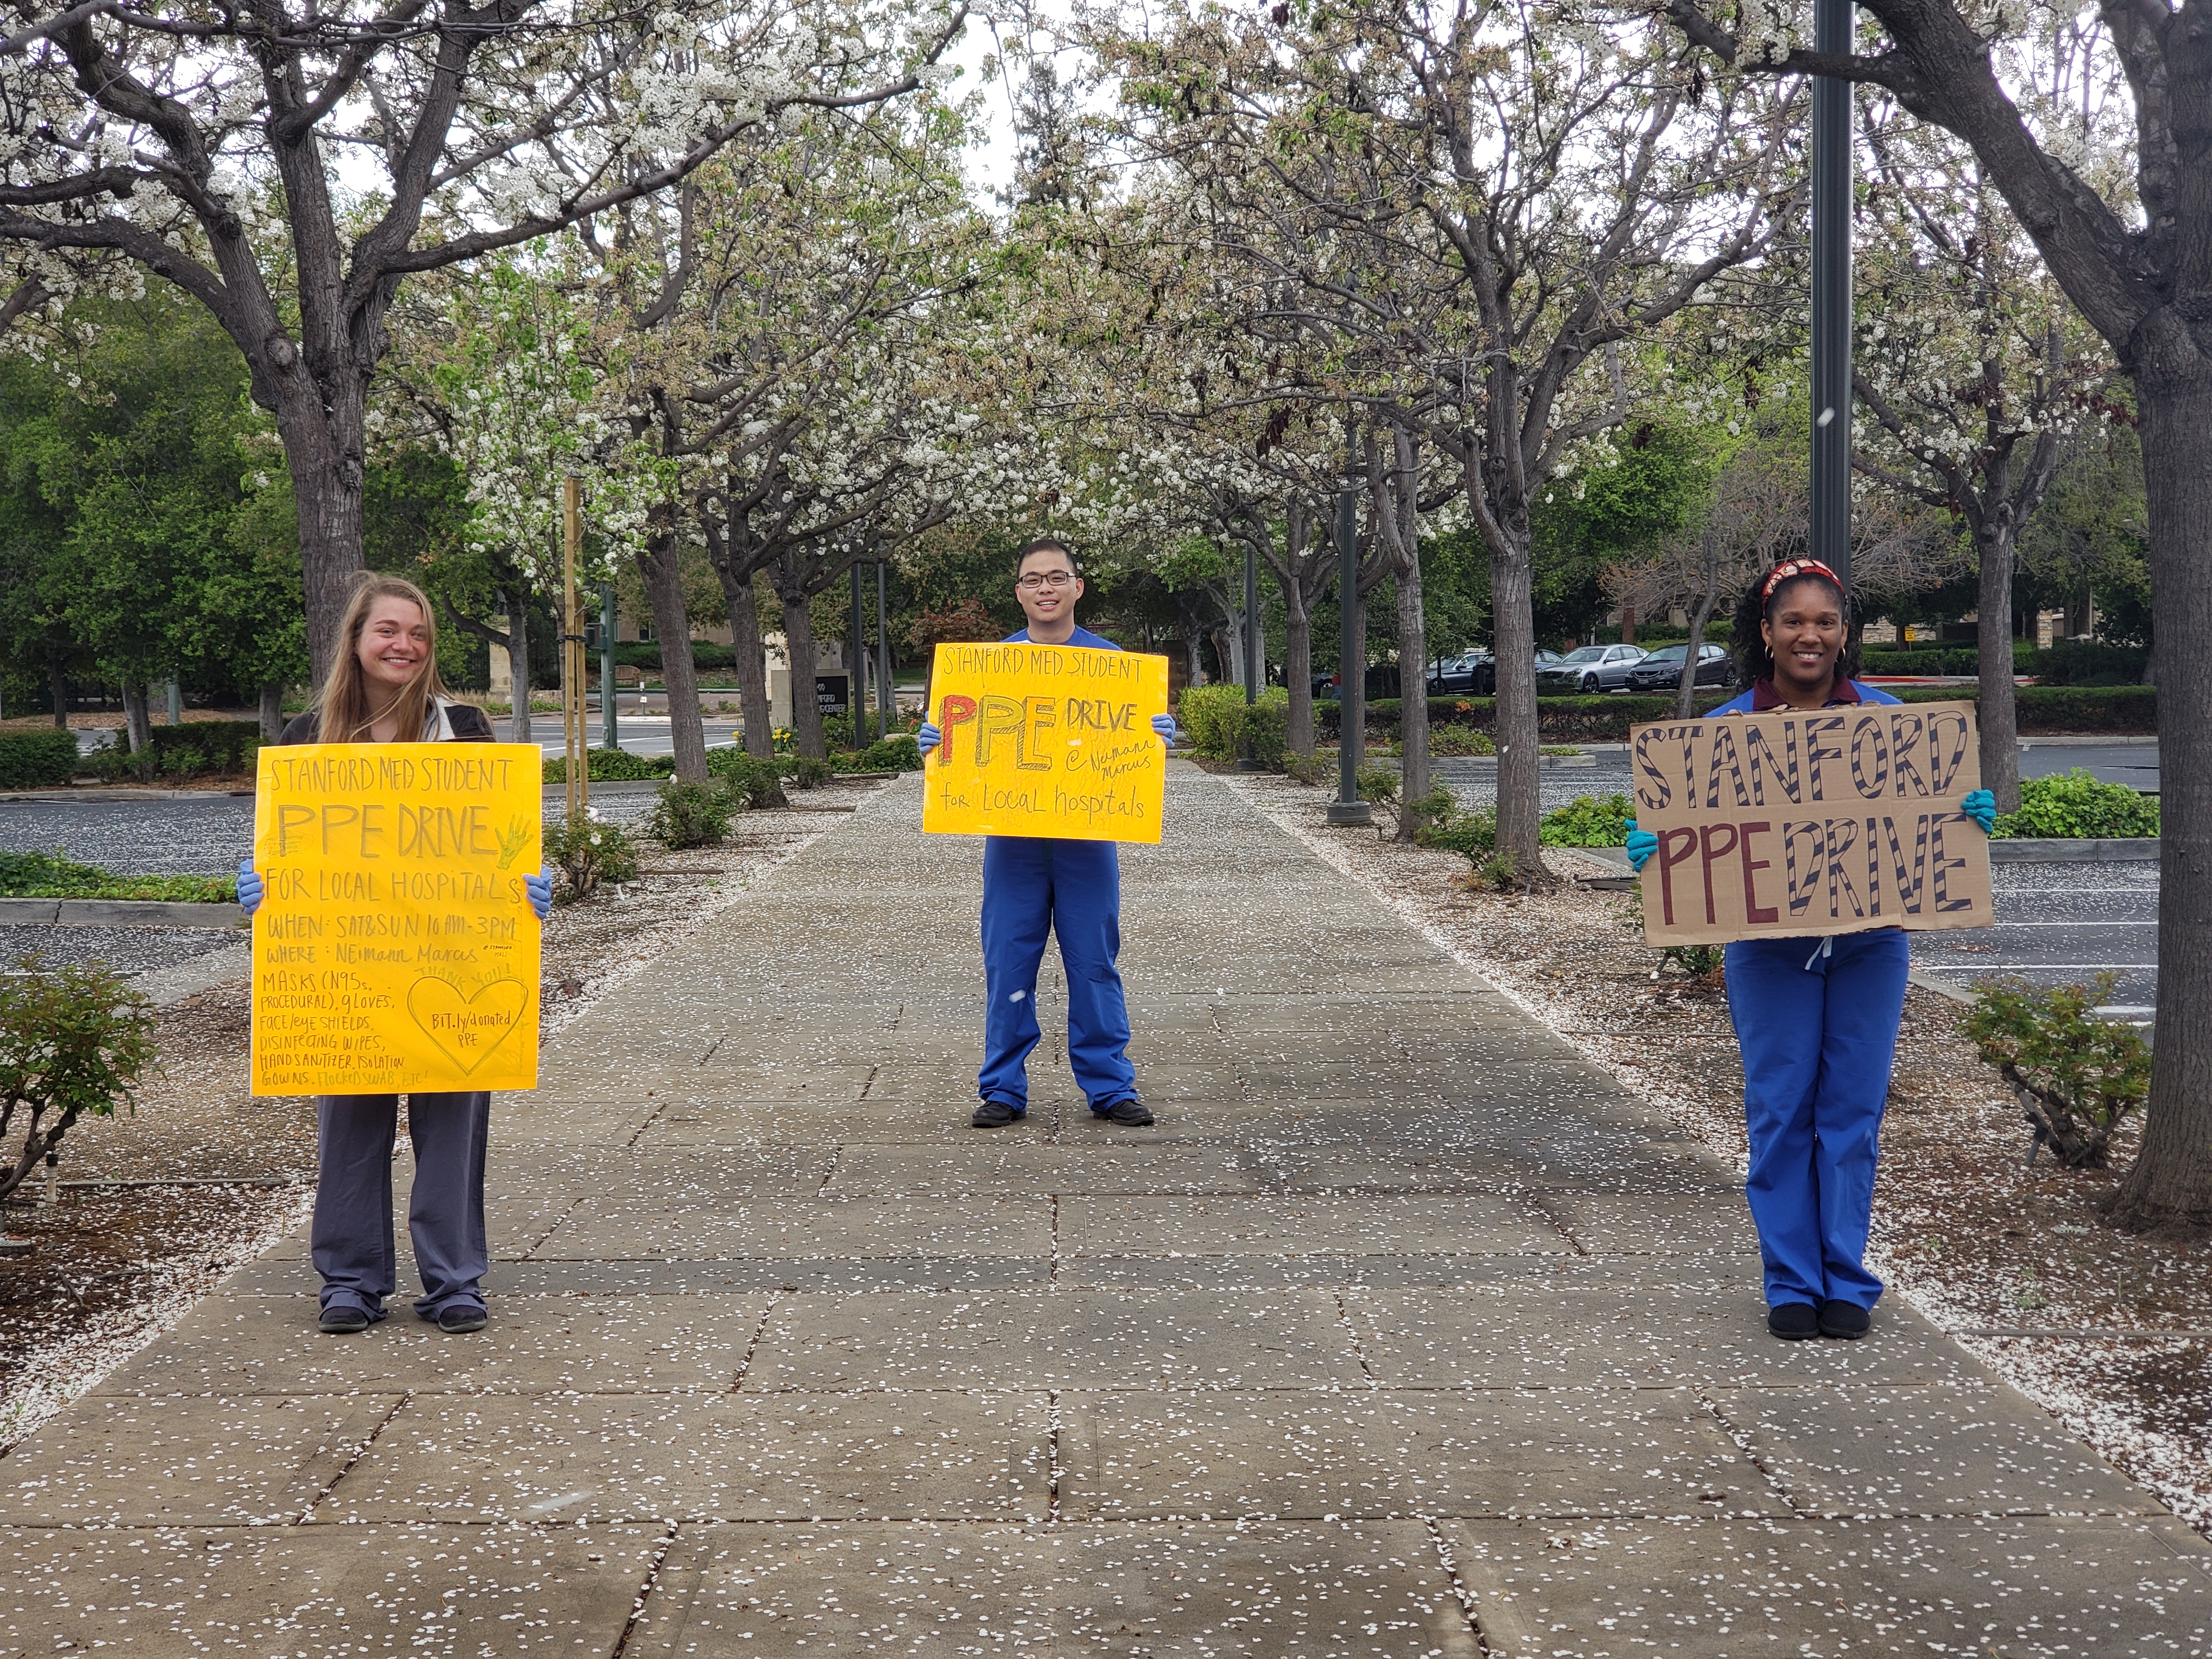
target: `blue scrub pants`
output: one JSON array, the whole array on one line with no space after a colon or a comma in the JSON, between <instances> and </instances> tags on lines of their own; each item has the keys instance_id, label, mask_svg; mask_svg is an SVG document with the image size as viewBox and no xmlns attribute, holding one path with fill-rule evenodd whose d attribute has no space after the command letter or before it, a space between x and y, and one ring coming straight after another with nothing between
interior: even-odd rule
<instances>
[{"instance_id":1,"label":"blue scrub pants","mask_svg":"<svg viewBox=\"0 0 2212 1659\"><path fill-rule=\"evenodd\" d=\"M383 1299L397 1288L391 1164L397 1135L397 1095L318 1098L319 1168L312 1231L312 1261L324 1281L320 1300L325 1311L336 1304L358 1308L373 1321L384 1318ZM484 1306L481 1280L489 1266L483 1196L489 1093L410 1093L407 1119L416 1164L410 1205L410 1232L425 1294L413 1304L418 1316L433 1320L447 1306Z\"/></svg>"},{"instance_id":2,"label":"blue scrub pants","mask_svg":"<svg viewBox=\"0 0 2212 1659\"><path fill-rule=\"evenodd\" d=\"M1838 1300L1870 1310L1884 1288L1863 1261L1869 1227L1878 1142L1901 1018L1909 958L1903 931L1883 929L1834 937L1825 953L1817 938L1762 939L1729 944L1724 969L1731 1015L1743 1060L1750 1162L1747 1195L1760 1242L1768 1305Z\"/></svg>"},{"instance_id":3,"label":"blue scrub pants","mask_svg":"<svg viewBox=\"0 0 2212 1659\"><path fill-rule=\"evenodd\" d=\"M1048 936L1056 933L1067 981L1070 1066L1075 1079L1097 1113L1137 1097L1133 1069L1125 1053L1131 1032L1116 960L1120 944L1118 850L1113 842L995 836L986 839L981 927L987 991L984 1061L978 1079L981 1097L1025 1110L1028 1093L1025 1061L1042 1036L1034 1003L1037 975Z\"/></svg>"}]
</instances>

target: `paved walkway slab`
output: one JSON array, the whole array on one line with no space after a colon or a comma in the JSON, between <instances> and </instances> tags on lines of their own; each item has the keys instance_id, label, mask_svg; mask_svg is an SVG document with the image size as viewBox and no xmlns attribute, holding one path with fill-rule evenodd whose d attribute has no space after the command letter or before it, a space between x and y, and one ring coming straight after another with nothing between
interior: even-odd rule
<instances>
[{"instance_id":1,"label":"paved walkway slab","mask_svg":"<svg viewBox=\"0 0 2212 1659\"><path fill-rule=\"evenodd\" d=\"M1164 846L1124 849L1125 935L1139 1075L1160 1121L1140 1132L1093 1121L1050 1034L1036 1056L1029 1121L994 1134L967 1128L981 1017L976 844L919 836L916 781L896 783L550 1045L539 1092L496 1103L491 1161L494 1323L457 1338L414 1320L404 1294L366 1337L320 1337L303 1235L249 1266L129 1364L0 1462L0 1652L688 1656L972 1655L1455 1659L1765 1653L2207 1654L2212 1644L2212 1559L2202 1540L1905 1307L1886 1304L1868 1342L1778 1345L1763 1334L1755 1251L1740 1194L1667 1121L1212 781L1178 766ZM1038 1001L1048 1034L1064 1026L1065 994L1051 957Z\"/></svg>"}]
</instances>

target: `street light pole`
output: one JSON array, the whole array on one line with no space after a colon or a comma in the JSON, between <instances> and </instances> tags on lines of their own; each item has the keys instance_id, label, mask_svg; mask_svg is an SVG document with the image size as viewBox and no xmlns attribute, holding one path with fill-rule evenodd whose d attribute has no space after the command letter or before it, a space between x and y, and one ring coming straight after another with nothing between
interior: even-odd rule
<instances>
[{"instance_id":1,"label":"street light pole","mask_svg":"<svg viewBox=\"0 0 2212 1659\"><path fill-rule=\"evenodd\" d=\"M619 749L616 644L617 614L614 585L611 580L601 583L601 672L603 747L611 751Z\"/></svg>"},{"instance_id":2,"label":"street light pole","mask_svg":"<svg viewBox=\"0 0 2212 1659\"><path fill-rule=\"evenodd\" d=\"M848 705L851 714L853 741L856 748L867 748L866 673L869 653L865 638L865 617L862 562L857 558L851 568L851 648L848 654L851 678L848 689Z\"/></svg>"},{"instance_id":3,"label":"street light pole","mask_svg":"<svg viewBox=\"0 0 2212 1659\"><path fill-rule=\"evenodd\" d=\"M1849 82L1815 76L1812 91L1812 432L1810 553L1836 570L1848 586L1850 575L1851 356L1851 151L1852 89ZM1815 49L1824 54L1846 55L1852 48L1853 0L1815 0Z\"/></svg>"},{"instance_id":4,"label":"street light pole","mask_svg":"<svg viewBox=\"0 0 2212 1659\"><path fill-rule=\"evenodd\" d=\"M1358 561L1357 542L1357 493L1352 473L1357 449L1348 428L1346 483L1339 495L1336 529L1339 560L1340 659L1340 796L1327 806L1328 822L1333 825L1364 825L1372 822L1371 807L1359 798L1358 775L1364 746L1364 661L1358 660Z\"/></svg>"}]
</instances>

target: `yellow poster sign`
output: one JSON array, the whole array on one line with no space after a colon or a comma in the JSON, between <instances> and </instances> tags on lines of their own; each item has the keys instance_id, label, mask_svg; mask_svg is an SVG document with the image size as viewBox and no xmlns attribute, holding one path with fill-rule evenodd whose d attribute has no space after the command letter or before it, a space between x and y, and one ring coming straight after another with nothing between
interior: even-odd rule
<instances>
[{"instance_id":1,"label":"yellow poster sign","mask_svg":"<svg viewBox=\"0 0 2212 1659\"><path fill-rule=\"evenodd\" d=\"M927 832L1156 843L1161 839L1166 748L1149 722L1167 711L1167 659L1162 656L1078 647L1006 643L939 645L935 651L930 717L945 737L925 766L924 830Z\"/></svg>"},{"instance_id":2,"label":"yellow poster sign","mask_svg":"<svg viewBox=\"0 0 2212 1659\"><path fill-rule=\"evenodd\" d=\"M266 746L259 751L253 860L267 893L253 920L252 1092L256 1095L370 1094L535 1088L538 1052L541 927L527 904L523 881L542 865L542 757L535 744L443 744Z\"/></svg>"}]
</instances>

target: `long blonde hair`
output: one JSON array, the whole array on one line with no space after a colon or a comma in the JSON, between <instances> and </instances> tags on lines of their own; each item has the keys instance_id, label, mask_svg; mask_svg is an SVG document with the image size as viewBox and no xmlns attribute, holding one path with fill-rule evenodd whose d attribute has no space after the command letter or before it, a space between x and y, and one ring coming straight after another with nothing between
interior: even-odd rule
<instances>
[{"instance_id":1,"label":"long blonde hair","mask_svg":"<svg viewBox=\"0 0 2212 1659\"><path fill-rule=\"evenodd\" d=\"M397 714L398 742L419 741L435 701L447 694L437 666L435 620L429 601L416 586L401 577L362 573L341 622L339 647L317 702L319 740L327 743L369 742L371 728L382 717ZM428 635L428 648L421 666L408 684L387 702L375 703L360 664L357 647L375 601L387 598L404 600L416 605Z\"/></svg>"}]
</instances>

